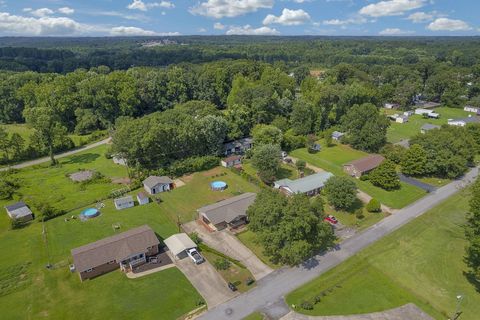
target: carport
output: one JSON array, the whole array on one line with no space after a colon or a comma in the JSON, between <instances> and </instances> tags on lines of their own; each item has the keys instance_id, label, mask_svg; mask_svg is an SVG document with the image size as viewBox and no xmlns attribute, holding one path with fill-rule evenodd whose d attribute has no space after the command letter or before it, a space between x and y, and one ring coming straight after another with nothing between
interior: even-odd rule
<instances>
[{"instance_id":1,"label":"carport","mask_svg":"<svg viewBox=\"0 0 480 320\"><path fill-rule=\"evenodd\" d=\"M187 255L186 250L198 247L189 237L186 233L179 233L172 236L164 240L165 245L166 245L173 256L178 259L182 259L188 256Z\"/></svg>"}]
</instances>

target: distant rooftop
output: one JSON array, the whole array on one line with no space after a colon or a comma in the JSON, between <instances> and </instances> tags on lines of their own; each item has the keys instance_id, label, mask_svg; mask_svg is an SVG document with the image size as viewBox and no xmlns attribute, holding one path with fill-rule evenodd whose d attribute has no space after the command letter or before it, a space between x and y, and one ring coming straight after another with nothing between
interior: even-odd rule
<instances>
[{"instance_id":1,"label":"distant rooftop","mask_svg":"<svg viewBox=\"0 0 480 320\"><path fill-rule=\"evenodd\" d=\"M305 177L294 180L287 179L283 179L275 182L275 185L279 187L286 187L293 193L306 193L323 187L328 179L334 175L329 172L320 172Z\"/></svg>"}]
</instances>

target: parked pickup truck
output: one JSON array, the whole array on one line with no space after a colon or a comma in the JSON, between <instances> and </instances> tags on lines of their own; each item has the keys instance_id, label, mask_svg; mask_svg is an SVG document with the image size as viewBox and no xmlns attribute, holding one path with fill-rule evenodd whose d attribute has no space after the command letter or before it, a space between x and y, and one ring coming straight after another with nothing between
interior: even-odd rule
<instances>
[{"instance_id":1,"label":"parked pickup truck","mask_svg":"<svg viewBox=\"0 0 480 320\"><path fill-rule=\"evenodd\" d=\"M188 249L187 252L188 256L192 259L195 264L199 264L205 261L204 260L204 259L200 254L195 248L191 248L193 249Z\"/></svg>"}]
</instances>

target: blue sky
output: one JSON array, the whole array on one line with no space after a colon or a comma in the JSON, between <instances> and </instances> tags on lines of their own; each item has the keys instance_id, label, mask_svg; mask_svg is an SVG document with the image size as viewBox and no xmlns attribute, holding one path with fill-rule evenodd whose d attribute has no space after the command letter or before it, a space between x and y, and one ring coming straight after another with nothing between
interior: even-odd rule
<instances>
[{"instance_id":1,"label":"blue sky","mask_svg":"<svg viewBox=\"0 0 480 320\"><path fill-rule=\"evenodd\" d=\"M0 0L0 36L100 36L222 34L295 35L480 35L480 0L285 0L4 0Z\"/></svg>"}]
</instances>

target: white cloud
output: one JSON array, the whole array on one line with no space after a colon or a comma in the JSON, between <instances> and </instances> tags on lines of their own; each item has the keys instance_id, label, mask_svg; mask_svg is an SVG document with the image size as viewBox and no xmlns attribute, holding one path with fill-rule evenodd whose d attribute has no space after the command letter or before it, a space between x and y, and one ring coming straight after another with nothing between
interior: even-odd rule
<instances>
[{"instance_id":1,"label":"white cloud","mask_svg":"<svg viewBox=\"0 0 480 320\"><path fill-rule=\"evenodd\" d=\"M260 9L272 8L275 0L207 0L189 9L191 13L214 18L235 17L246 14L246 13L255 12Z\"/></svg>"},{"instance_id":2,"label":"white cloud","mask_svg":"<svg viewBox=\"0 0 480 320\"><path fill-rule=\"evenodd\" d=\"M144 2L141 0L133 0L133 2L126 7L129 9L134 10L147 11L152 8L159 7L163 8L170 9L174 8L176 6L170 1L165 1L148 3Z\"/></svg>"},{"instance_id":3,"label":"white cloud","mask_svg":"<svg viewBox=\"0 0 480 320\"><path fill-rule=\"evenodd\" d=\"M213 28L217 30L221 30L225 29L225 25L221 24L223 23L216 22L218 23L215 23L213 27L215 27Z\"/></svg>"},{"instance_id":4,"label":"white cloud","mask_svg":"<svg viewBox=\"0 0 480 320\"><path fill-rule=\"evenodd\" d=\"M360 9L359 14L375 17L389 16L402 15L406 12L412 10L422 7L426 4L426 0L388 0L384 1L381 1L377 3L368 5Z\"/></svg>"},{"instance_id":5,"label":"white cloud","mask_svg":"<svg viewBox=\"0 0 480 320\"><path fill-rule=\"evenodd\" d=\"M432 31L465 31L473 29L465 22L461 20L452 19L446 18L439 18L427 25L427 29L431 30Z\"/></svg>"},{"instance_id":6,"label":"white cloud","mask_svg":"<svg viewBox=\"0 0 480 320\"><path fill-rule=\"evenodd\" d=\"M81 34L86 32L93 31L94 27L87 25L81 24L69 18L63 17L39 17L41 18L19 16L4 12L0 12L0 34L5 35L15 35L38 36L64 36Z\"/></svg>"},{"instance_id":7,"label":"white cloud","mask_svg":"<svg viewBox=\"0 0 480 320\"><path fill-rule=\"evenodd\" d=\"M271 14L267 15L263 21L263 25L275 24L279 24L288 26L299 25L303 24L307 22L311 19L309 14L302 9L296 10L292 10L284 8L281 15L277 17Z\"/></svg>"},{"instance_id":8,"label":"white cloud","mask_svg":"<svg viewBox=\"0 0 480 320\"><path fill-rule=\"evenodd\" d=\"M207 32L207 29L205 28L200 28L199 27L198 32L203 33Z\"/></svg>"},{"instance_id":9,"label":"white cloud","mask_svg":"<svg viewBox=\"0 0 480 320\"><path fill-rule=\"evenodd\" d=\"M69 7L63 7L58 9L58 12L63 14L70 15L74 13L75 11L75 10Z\"/></svg>"},{"instance_id":10,"label":"white cloud","mask_svg":"<svg viewBox=\"0 0 480 320\"><path fill-rule=\"evenodd\" d=\"M420 23L429 22L433 20L434 19L434 15L430 13L420 12L416 12L411 14L406 18L414 23Z\"/></svg>"},{"instance_id":11,"label":"white cloud","mask_svg":"<svg viewBox=\"0 0 480 320\"><path fill-rule=\"evenodd\" d=\"M26 12L27 12L34 16L39 17L45 17L54 14L54 11L48 8L41 8L34 10L30 8L24 8L23 11Z\"/></svg>"},{"instance_id":12,"label":"white cloud","mask_svg":"<svg viewBox=\"0 0 480 320\"><path fill-rule=\"evenodd\" d=\"M414 33L413 31L402 30L398 28L388 28L379 32L379 35L390 36L406 35Z\"/></svg>"},{"instance_id":13,"label":"white cloud","mask_svg":"<svg viewBox=\"0 0 480 320\"><path fill-rule=\"evenodd\" d=\"M142 29L143 28L133 27L122 26L118 27L114 27L110 30L110 34L114 36L177 36L181 34L177 32L175 32L159 33L154 31Z\"/></svg>"},{"instance_id":14,"label":"white cloud","mask_svg":"<svg viewBox=\"0 0 480 320\"><path fill-rule=\"evenodd\" d=\"M362 24L367 22L368 21L366 18L362 17L354 17L356 18L352 18L343 20L337 19L325 20L322 22L324 25L341 26L352 24Z\"/></svg>"},{"instance_id":15,"label":"white cloud","mask_svg":"<svg viewBox=\"0 0 480 320\"><path fill-rule=\"evenodd\" d=\"M268 27L263 26L258 28L253 28L249 25L244 25L246 26L232 26L227 30L226 34L229 35L278 35L280 34L276 29Z\"/></svg>"}]
</instances>

